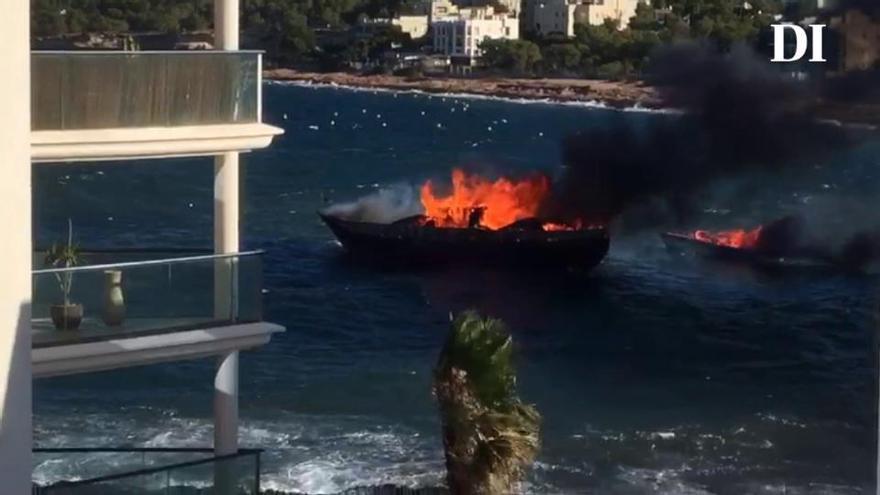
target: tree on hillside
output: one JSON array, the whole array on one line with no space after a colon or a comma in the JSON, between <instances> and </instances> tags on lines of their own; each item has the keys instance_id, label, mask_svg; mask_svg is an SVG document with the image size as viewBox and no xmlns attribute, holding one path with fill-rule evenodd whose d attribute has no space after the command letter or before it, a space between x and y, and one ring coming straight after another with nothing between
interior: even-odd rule
<instances>
[{"instance_id":1,"label":"tree on hillside","mask_svg":"<svg viewBox=\"0 0 880 495\"><path fill-rule=\"evenodd\" d=\"M542 57L540 49L535 43L525 40L487 39L480 44L483 54L483 62L489 67L511 71L521 74L531 74Z\"/></svg>"},{"instance_id":2,"label":"tree on hillside","mask_svg":"<svg viewBox=\"0 0 880 495\"><path fill-rule=\"evenodd\" d=\"M525 469L535 458L539 447L540 416L533 406L522 403L516 392L516 378L512 358L512 339L500 320L482 318L475 312L469 310L455 319L434 371L433 389L440 410L449 489L453 495L507 495L515 492Z\"/></svg>"},{"instance_id":3,"label":"tree on hillside","mask_svg":"<svg viewBox=\"0 0 880 495\"><path fill-rule=\"evenodd\" d=\"M557 43L546 46L542 51L542 65L544 72L552 74L564 74L566 75L578 73L580 67L581 53L577 46L571 43Z\"/></svg>"},{"instance_id":4,"label":"tree on hillside","mask_svg":"<svg viewBox=\"0 0 880 495\"><path fill-rule=\"evenodd\" d=\"M736 41L755 42L762 29L766 29L773 21L773 16L782 12L782 2L778 0L751 0L747 3L740 0L666 0L667 5L671 10L674 16L685 21L689 25L691 37L707 39L716 43L723 49L727 49Z\"/></svg>"},{"instance_id":5,"label":"tree on hillside","mask_svg":"<svg viewBox=\"0 0 880 495\"><path fill-rule=\"evenodd\" d=\"M310 53L314 48L315 41L313 32L308 26L308 18L305 12L308 6L305 1L267 0L243 0L242 8L243 29L258 42L258 46L266 50L269 58L282 63L288 63L301 58Z\"/></svg>"}]
</instances>

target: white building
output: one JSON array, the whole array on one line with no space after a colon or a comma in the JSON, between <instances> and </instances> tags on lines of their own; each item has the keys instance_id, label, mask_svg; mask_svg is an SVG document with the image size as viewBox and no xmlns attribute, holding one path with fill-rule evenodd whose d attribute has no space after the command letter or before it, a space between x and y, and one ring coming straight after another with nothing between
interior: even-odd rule
<instances>
[{"instance_id":1,"label":"white building","mask_svg":"<svg viewBox=\"0 0 880 495\"><path fill-rule=\"evenodd\" d=\"M391 20L392 25L398 26L402 32L409 35L411 39L417 39L422 38L427 35L429 26L429 15L401 15Z\"/></svg>"},{"instance_id":2,"label":"white building","mask_svg":"<svg viewBox=\"0 0 880 495\"><path fill-rule=\"evenodd\" d=\"M525 23L531 31L542 36L558 35L568 37L574 36L574 24L601 25L608 19L612 19L618 23L620 29L626 28L630 20L635 14L640 0L530 0L526 6Z\"/></svg>"},{"instance_id":3,"label":"white building","mask_svg":"<svg viewBox=\"0 0 880 495\"><path fill-rule=\"evenodd\" d=\"M484 41L490 39L505 39L514 40L519 39L519 19L505 14L495 13L492 7L459 8L456 14L443 17L436 17L432 23L433 41L434 51L450 57L454 64L472 66L482 54L480 44Z\"/></svg>"},{"instance_id":4,"label":"white building","mask_svg":"<svg viewBox=\"0 0 880 495\"><path fill-rule=\"evenodd\" d=\"M216 50L179 52L30 52L29 2L16 0L8 5L0 21L0 51L7 74L0 79L2 174L0 182L0 214L5 220L0 256L0 410L0 468L4 494L31 494L32 448L31 381L43 377L100 371L109 373L119 368L190 359L214 359L214 442L206 447L217 456L238 456L238 352L265 344L283 327L262 321L258 302L261 289L252 272L260 270L259 253L239 253L239 153L266 147L282 130L261 122L261 53L238 50L239 22L238 0L214 0ZM56 269L33 269L31 209L31 167L62 166L74 161L157 159L180 156L201 157L214 163L214 254ZM57 285L49 296L41 288L57 274L110 271L126 277L134 267L138 270L131 278L146 286L147 298L128 300L130 318L112 324L101 321L101 307L86 305L79 329L54 330L56 307L70 308L58 302ZM178 274L199 266L200 277L169 286L174 277L153 287L144 273L164 267L159 273ZM209 302L203 307L185 306L186 315L170 316L162 303L187 301L192 296ZM216 456L201 461L214 466L214 486L223 489L229 471L217 467ZM74 285L74 295L105 290L83 280ZM186 266L187 270L170 270L171 266Z\"/></svg>"},{"instance_id":5,"label":"white building","mask_svg":"<svg viewBox=\"0 0 880 495\"><path fill-rule=\"evenodd\" d=\"M369 18L365 16L361 16L357 21L360 26L368 28L372 26L397 26L403 34L408 34L412 40L422 38L427 35L429 26L429 14L421 14L419 15L403 15L393 18Z\"/></svg>"}]
</instances>

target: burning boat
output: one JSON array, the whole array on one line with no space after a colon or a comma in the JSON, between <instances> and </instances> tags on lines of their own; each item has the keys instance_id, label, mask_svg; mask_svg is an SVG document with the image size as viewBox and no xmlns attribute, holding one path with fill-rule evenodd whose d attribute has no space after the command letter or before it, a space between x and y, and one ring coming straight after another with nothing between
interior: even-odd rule
<instances>
[{"instance_id":1,"label":"burning boat","mask_svg":"<svg viewBox=\"0 0 880 495\"><path fill-rule=\"evenodd\" d=\"M681 253L690 252L705 258L746 263L765 268L783 268L787 267L859 271L867 269L880 256L880 248L874 235L860 234L844 241L835 249L831 243L805 239L802 222L796 217L785 217L768 224L750 229L738 229L717 231L699 230L687 233L667 232L662 235L663 240L670 250Z\"/></svg>"},{"instance_id":2,"label":"burning boat","mask_svg":"<svg viewBox=\"0 0 880 495\"><path fill-rule=\"evenodd\" d=\"M599 264L607 253L610 241L607 230L599 226L586 226L581 222L553 222L539 219L539 210L550 189L549 180L543 176L535 176L521 180L501 179L491 180L456 169L452 172L452 189L445 194L438 191L433 182L427 181L419 190L419 213L391 222L376 221L377 216L366 207L340 205L323 210L319 215L346 249L352 254L390 263L430 265L454 263L466 263L483 266L560 267L588 270Z\"/></svg>"}]
</instances>

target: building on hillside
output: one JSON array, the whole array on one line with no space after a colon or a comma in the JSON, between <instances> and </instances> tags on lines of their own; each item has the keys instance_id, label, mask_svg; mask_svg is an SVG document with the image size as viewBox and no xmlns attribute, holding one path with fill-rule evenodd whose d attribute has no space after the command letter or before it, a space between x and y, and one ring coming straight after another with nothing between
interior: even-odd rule
<instances>
[{"instance_id":1,"label":"building on hillside","mask_svg":"<svg viewBox=\"0 0 880 495\"><path fill-rule=\"evenodd\" d=\"M418 13L421 14L428 15L430 24L437 20L443 18L457 15L459 12L459 6L449 0L426 0L420 4Z\"/></svg>"},{"instance_id":2,"label":"building on hillside","mask_svg":"<svg viewBox=\"0 0 880 495\"><path fill-rule=\"evenodd\" d=\"M523 0L457 0L456 4L460 8L472 8L492 6L497 14L506 14L509 16L520 17L522 10Z\"/></svg>"},{"instance_id":3,"label":"building on hillside","mask_svg":"<svg viewBox=\"0 0 880 495\"><path fill-rule=\"evenodd\" d=\"M519 19L505 14L496 13L493 7L458 8L458 13L452 16L438 17L432 22L433 43L434 51L449 56L453 66L473 66L483 53L479 45L486 39L507 39L514 40L519 38Z\"/></svg>"},{"instance_id":4,"label":"building on hillside","mask_svg":"<svg viewBox=\"0 0 880 495\"><path fill-rule=\"evenodd\" d=\"M524 12L524 23L528 30L541 36L556 36L573 37L575 24L601 25L608 19L612 19L618 23L620 29L626 28L630 20L635 14L640 0L527 0Z\"/></svg>"},{"instance_id":5,"label":"building on hillside","mask_svg":"<svg viewBox=\"0 0 880 495\"><path fill-rule=\"evenodd\" d=\"M417 15L427 15L429 18L429 23L442 18L458 15L461 10L472 9L480 10L478 9L492 8L494 14L520 18L523 11L522 7L524 0L458 0L454 2L450 0L422 0L413 7L413 13Z\"/></svg>"},{"instance_id":6,"label":"building on hillside","mask_svg":"<svg viewBox=\"0 0 880 495\"><path fill-rule=\"evenodd\" d=\"M370 18L364 15L360 16L357 22L357 30L362 33L372 36L374 29L392 26L397 26L402 33L409 35L411 39L418 39L427 35L429 24L429 16L426 14L418 14L416 15L402 15L392 18Z\"/></svg>"},{"instance_id":7,"label":"building on hillside","mask_svg":"<svg viewBox=\"0 0 880 495\"><path fill-rule=\"evenodd\" d=\"M391 20L392 25L399 27L402 32L409 35L413 39L417 39L422 38L427 35L429 26L429 15L401 15Z\"/></svg>"}]
</instances>

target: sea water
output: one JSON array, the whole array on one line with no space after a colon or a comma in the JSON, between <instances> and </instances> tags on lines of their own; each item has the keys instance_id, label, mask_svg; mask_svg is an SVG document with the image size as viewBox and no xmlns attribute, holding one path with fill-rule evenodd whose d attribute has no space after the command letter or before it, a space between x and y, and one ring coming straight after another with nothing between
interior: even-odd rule
<instances>
[{"instance_id":1,"label":"sea water","mask_svg":"<svg viewBox=\"0 0 880 495\"><path fill-rule=\"evenodd\" d=\"M543 414L541 452L527 479L529 493L862 493L874 483L876 393L875 318L877 278L869 275L766 274L673 257L664 248L654 228L615 238L607 260L587 278L486 271L384 272L346 262L336 241L314 213L329 202L350 200L391 185L447 177L452 166L467 166L492 174L538 171L560 174L560 141L573 131L620 122L643 127L667 124L678 116L564 105L272 84L265 87L265 120L286 130L270 148L243 155L243 248L265 250L265 318L288 328L262 349L241 354L241 444L265 449L263 487L312 493L334 493L351 487L387 484L430 486L442 485L444 472L439 423L430 390L431 371L448 327L449 314L469 307L506 320L514 334L521 396ZM62 234L70 217L79 243L90 248L178 247L210 248L212 236L212 162L208 158L34 167L35 229L38 244L48 244ZM35 381L35 443L39 446L208 446L211 442L212 359ZM844 197L875 201L880 191L880 144L870 143L828 157L808 160L797 178L764 176L722 181L700 196L697 224L718 227L753 226L822 199ZM37 482L75 476L102 459L83 457L71 462L38 465Z\"/></svg>"}]
</instances>

